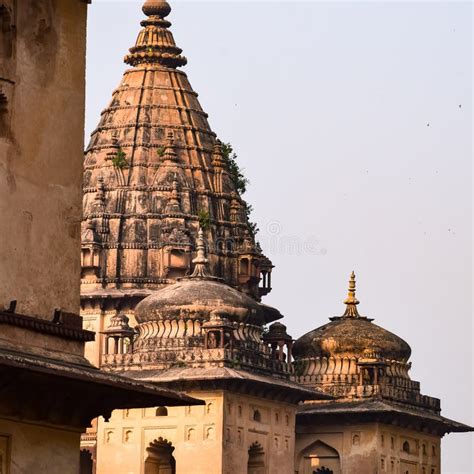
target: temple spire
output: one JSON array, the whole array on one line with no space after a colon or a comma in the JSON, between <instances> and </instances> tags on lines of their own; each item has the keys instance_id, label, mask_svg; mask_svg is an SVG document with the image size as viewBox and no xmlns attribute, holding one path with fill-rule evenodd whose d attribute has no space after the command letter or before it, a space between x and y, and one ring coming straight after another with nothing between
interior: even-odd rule
<instances>
[{"instance_id":1,"label":"temple spire","mask_svg":"<svg viewBox=\"0 0 474 474\"><path fill-rule=\"evenodd\" d=\"M173 36L169 28L172 24L165 18L171 13L171 8L168 2L163 0L146 0L142 9L147 18L140 23L143 28L140 32L134 47L130 48L130 52L125 58L125 62L135 67L144 64L156 64L173 69L183 66L187 64L187 59L181 55L182 49L176 46Z\"/></svg>"},{"instance_id":2,"label":"temple spire","mask_svg":"<svg viewBox=\"0 0 474 474\"><path fill-rule=\"evenodd\" d=\"M202 228L200 228L198 233L197 244L197 257L192 261L195 265L194 271L190 278L206 278L210 276L207 271L207 266L209 262L206 256L206 249L204 237Z\"/></svg>"},{"instance_id":3,"label":"temple spire","mask_svg":"<svg viewBox=\"0 0 474 474\"><path fill-rule=\"evenodd\" d=\"M359 318L360 316L357 309L359 302L356 297L356 278L354 270L350 276L349 285L348 296L344 302L346 305L346 309L343 317L352 317Z\"/></svg>"}]
</instances>

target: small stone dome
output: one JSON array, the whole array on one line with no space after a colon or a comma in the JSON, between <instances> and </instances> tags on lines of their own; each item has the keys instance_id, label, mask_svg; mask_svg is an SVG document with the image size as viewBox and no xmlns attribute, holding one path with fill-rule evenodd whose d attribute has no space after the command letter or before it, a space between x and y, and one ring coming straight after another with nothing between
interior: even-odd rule
<instances>
[{"instance_id":1,"label":"small stone dome","mask_svg":"<svg viewBox=\"0 0 474 474\"><path fill-rule=\"evenodd\" d=\"M404 340L392 333L372 323L371 319L359 315L357 308L359 302L355 297L355 276L353 272L351 278L348 298L345 302L347 307L343 316L331 318L331 322L320 327L304 335L296 341L293 347L293 354L296 359L352 357L358 358L374 358L405 363L409 360L411 353L410 347Z\"/></svg>"},{"instance_id":2,"label":"small stone dome","mask_svg":"<svg viewBox=\"0 0 474 474\"><path fill-rule=\"evenodd\" d=\"M374 324L367 318L360 317L358 318L339 318L306 334L297 340L293 347L293 354L296 359L303 359L321 357L335 357L378 358L386 360L395 360L401 362L407 362L411 354L411 349L405 341L392 333Z\"/></svg>"},{"instance_id":3,"label":"small stone dome","mask_svg":"<svg viewBox=\"0 0 474 474\"><path fill-rule=\"evenodd\" d=\"M216 279L191 277L181 279L176 283L158 291L148 297L138 304L135 310L135 316L138 323L142 323L150 321L178 319L184 317L210 319L212 315L218 315L231 321L259 325L265 324L266 320L264 307L245 294Z\"/></svg>"}]
</instances>

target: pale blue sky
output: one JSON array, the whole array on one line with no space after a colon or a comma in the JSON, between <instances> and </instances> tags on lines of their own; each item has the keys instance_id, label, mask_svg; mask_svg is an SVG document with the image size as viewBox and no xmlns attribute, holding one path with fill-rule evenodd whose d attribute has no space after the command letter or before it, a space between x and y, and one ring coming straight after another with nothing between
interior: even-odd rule
<instances>
[{"instance_id":1,"label":"pale blue sky","mask_svg":"<svg viewBox=\"0 0 474 474\"><path fill-rule=\"evenodd\" d=\"M326 322L328 317L341 314L350 270L357 270L361 314L376 318L375 322L405 338L413 348L413 379L421 381L423 393L442 398L443 415L473 424L472 411L472 134L472 8L469 3L429 2L194 2L174 1L171 17L175 39L190 61L185 69L215 132L223 139L232 143L251 182L246 198L254 205L262 245L276 265L273 293L264 300L280 309L294 338ZM141 1L94 1L90 8L88 64L87 135L97 125L100 111L105 107L126 66L121 61L139 31ZM443 474L474 473L471 435L449 435L443 442Z\"/></svg>"}]
</instances>

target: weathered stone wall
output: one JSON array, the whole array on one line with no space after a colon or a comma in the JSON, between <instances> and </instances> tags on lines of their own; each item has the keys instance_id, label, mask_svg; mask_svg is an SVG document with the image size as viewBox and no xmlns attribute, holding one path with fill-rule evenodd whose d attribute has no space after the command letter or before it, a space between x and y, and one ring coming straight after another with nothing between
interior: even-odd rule
<instances>
[{"instance_id":1,"label":"weathered stone wall","mask_svg":"<svg viewBox=\"0 0 474 474\"><path fill-rule=\"evenodd\" d=\"M405 474L440 474L440 438L434 435L394 426L376 423L354 424L341 424L335 425L315 425L308 427L299 426L296 438L295 461L295 471L299 474L311 474L319 468L324 467L331 469L334 474L380 474L384 473Z\"/></svg>"},{"instance_id":2,"label":"weathered stone wall","mask_svg":"<svg viewBox=\"0 0 474 474\"><path fill-rule=\"evenodd\" d=\"M206 406L184 407L167 407L167 416L156 416L156 408L149 408L141 410L116 410L108 423L99 418L97 437L97 474L115 474L119 472L138 474L146 472L145 463L147 456L146 448L154 441L162 437L173 444L177 474L238 474L274 472L280 474L294 474L294 451L295 407L289 405L255 397L227 392L205 392L197 391L188 394L206 401ZM252 446L262 454L257 459L257 464L261 460L263 470L248 470L249 450ZM259 420L254 419L255 410L259 412Z\"/></svg>"},{"instance_id":3,"label":"weathered stone wall","mask_svg":"<svg viewBox=\"0 0 474 474\"><path fill-rule=\"evenodd\" d=\"M86 2L77 0L0 0L0 16L3 26L0 41L0 214L0 263L0 305L8 304L9 300L18 299L17 311L51 319L53 309L59 307L68 312L79 313L80 244L81 197L85 87Z\"/></svg>"},{"instance_id":4,"label":"weathered stone wall","mask_svg":"<svg viewBox=\"0 0 474 474\"><path fill-rule=\"evenodd\" d=\"M12 474L39 473L58 474L77 474L79 470L79 444L80 434L77 432L19 422L0 419L0 433L9 433L6 437L0 436L5 442L3 455L6 450L6 459L1 455L4 466L9 466L5 472Z\"/></svg>"}]
</instances>

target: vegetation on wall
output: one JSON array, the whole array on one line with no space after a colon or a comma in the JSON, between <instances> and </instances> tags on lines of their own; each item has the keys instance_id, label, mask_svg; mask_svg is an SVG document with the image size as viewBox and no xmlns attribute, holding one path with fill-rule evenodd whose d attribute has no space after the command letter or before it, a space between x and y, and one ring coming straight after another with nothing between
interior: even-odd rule
<instances>
[{"instance_id":1,"label":"vegetation on wall","mask_svg":"<svg viewBox=\"0 0 474 474\"><path fill-rule=\"evenodd\" d=\"M209 212L205 210L201 210L198 215L199 223L201 230L205 230L209 229L211 224L211 220Z\"/></svg>"},{"instance_id":2,"label":"vegetation on wall","mask_svg":"<svg viewBox=\"0 0 474 474\"><path fill-rule=\"evenodd\" d=\"M158 146L157 151L157 155L161 158L165 155L166 149L166 147L164 146Z\"/></svg>"},{"instance_id":3,"label":"vegetation on wall","mask_svg":"<svg viewBox=\"0 0 474 474\"><path fill-rule=\"evenodd\" d=\"M122 169L128 166L128 161L127 161L125 152L120 148L117 152L112 158L112 160L113 166L119 169Z\"/></svg>"},{"instance_id":4,"label":"vegetation on wall","mask_svg":"<svg viewBox=\"0 0 474 474\"><path fill-rule=\"evenodd\" d=\"M222 154L232 181L239 195L245 194L247 190L247 187L250 183L244 174L244 170L240 167L237 161L238 157L230 143L222 143ZM250 217L253 211L253 207L244 201L244 208L249 226L249 230L254 237L259 231L257 224L251 221Z\"/></svg>"}]
</instances>

